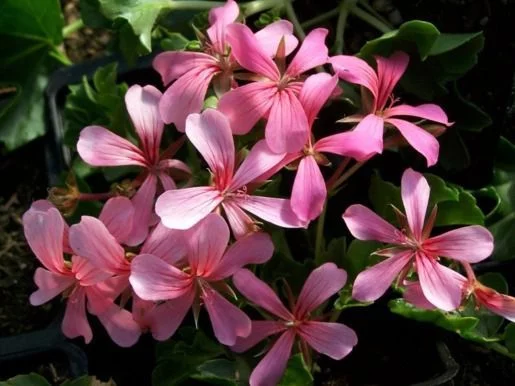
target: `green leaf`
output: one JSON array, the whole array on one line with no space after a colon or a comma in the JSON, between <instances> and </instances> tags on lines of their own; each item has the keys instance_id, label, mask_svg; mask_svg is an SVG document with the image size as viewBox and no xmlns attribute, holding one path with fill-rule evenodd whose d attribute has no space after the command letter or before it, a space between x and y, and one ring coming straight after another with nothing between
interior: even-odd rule
<instances>
[{"instance_id":1,"label":"green leaf","mask_svg":"<svg viewBox=\"0 0 515 386\"><path fill-rule=\"evenodd\" d=\"M495 163L496 167L504 171L515 172L515 145L505 138L501 136L497 145Z\"/></svg>"},{"instance_id":2,"label":"green leaf","mask_svg":"<svg viewBox=\"0 0 515 386\"><path fill-rule=\"evenodd\" d=\"M425 173L424 176L428 182L431 189L430 200L430 206L444 201L459 201L459 197L460 191L455 187L449 185L441 178L433 174Z\"/></svg>"},{"instance_id":3,"label":"green leaf","mask_svg":"<svg viewBox=\"0 0 515 386\"><path fill-rule=\"evenodd\" d=\"M163 38L161 41L161 49L171 51L176 51L185 49L188 44L190 44L190 40L185 38L182 34L178 33L169 33L167 37Z\"/></svg>"},{"instance_id":4,"label":"green leaf","mask_svg":"<svg viewBox=\"0 0 515 386\"><path fill-rule=\"evenodd\" d=\"M474 40L483 34L480 32L475 33L463 34L440 33L436 40L433 44L428 55L433 56L439 55L453 50L461 46Z\"/></svg>"},{"instance_id":5,"label":"green leaf","mask_svg":"<svg viewBox=\"0 0 515 386\"><path fill-rule=\"evenodd\" d=\"M348 277L348 283L351 283L358 274L369 266L373 265L380 260L378 256L372 254L381 247L381 243L374 241L364 241L355 239L350 244L346 252L341 266L347 271Z\"/></svg>"},{"instance_id":6,"label":"green leaf","mask_svg":"<svg viewBox=\"0 0 515 386\"><path fill-rule=\"evenodd\" d=\"M35 373L32 373L24 375L19 375L9 379L6 381L0 382L0 386L50 386L50 383L43 377Z\"/></svg>"},{"instance_id":7,"label":"green leaf","mask_svg":"<svg viewBox=\"0 0 515 386\"><path fill-rule=\"evenodd\" d=\"M357 301L352 298L352 288L347 286L339 292L339 296L334 305L335 310L341 310L351 308L360 307L364 307L368 306L374 302L361 302Z\"/></svg>"},{"instance_id":8,"label":"green leaf","mask_svg":"<svg viewBox=\"0 0 515 386\"><path fill-rule=\"evenodd\" d=\"M489 272L482 275L478 277L479 282L491 288L500 293L504 294L508 293L508 284L506 280L502 274L493 272Z\"/></svg>"},{"instance_id":9,"label":"green leaf","mask_svg":"<svg viewBox=\"0 0 515 386\"><path fill-rule=\"evenodd\" d=\"M509 324L508 324L504 332L504 336L505 342L506 347L510 353L515 354L515 323L511 323Z\"/></svg>"},{"instance_id":10,"label":"green leaf","mask_svg":"<svg viewBox=\"0 0 515 386\"><path fill-rule=\"evenodd\" d=\"M375 172L371 179L368 195L374 210L377 214L391 223L396 223L396 218L391 206L392 204L399 209L403 208L400 192L400 188L389 182L385 181Z\"/></svg>"},{"instance_id":11,"label":"green leaf","mask_svg":"<svg viewBox=\"0 0 515 386\"><path fill-rule=\"evenodd\" d=\"M341 237L339 238L335 238L330 241L326 249L323 254L322 262L332 262L341 267L346 251L347 247L346 237Z\"/></svg>"},{"instance_id":12,"label":"green leaf","mask_svg":"<svg viewBox=\"0 0 515 386\"><path fill-rule=\"evenodd\" d=\"M309 369L305 363L303 359L301 354L296 354L289 359L287 367L285 373L282 378L278 385L279 386L308 386L313 385L313 378Z\"/></svg>"},{"instance_id":13,"label":"green leaf","mask_svg":"<svg viewBox=\"0 0 515 386\"><path fill-rule=\"evenodd\" d=\"M464 225L484 225L484 215L481 210L476 204L476 200L473 195L463 190L460 191L458 201L444 201L438 203L438 213L435 222L435 226Z\"/></svg>"},{"instance_id":14,"label":"green leaf","mask_svg":"<svg viewBox=\"0 0 515 386\"><path fill-rule=\"evenodd\" d=\"M227 359L216 359L204 362L197 369L199 374L194 374L191 378L202 381L206 383L218 385L236 386L248 384L249 375L251 370L244 360L236 358L238 359L235 361L231 361Z\"/></svg>"},{"instance_id":15,"label":"green leaf","mask_svg":"<svg viewBox=\"0 0 515 386\"><path fill-rule=\"evenodd\" d=\"M492 234L495 240L494 249L492 256L495 260L503 261L510 260L515 258L515 213L511 213L488 228Z\"/></svg>"}]
</instances>

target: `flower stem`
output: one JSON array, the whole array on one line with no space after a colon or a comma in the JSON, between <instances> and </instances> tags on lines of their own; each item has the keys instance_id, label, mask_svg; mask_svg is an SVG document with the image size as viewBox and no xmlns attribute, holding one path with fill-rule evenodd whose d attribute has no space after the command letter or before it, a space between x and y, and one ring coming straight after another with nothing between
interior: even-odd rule
<instances>
[{"instance_id":1,"label":"flower stem","mask_svg":"<svg viewBox=\"0 0 515 386\"><path fill-rule=\"evenodd\" d=\"M298 37L302 40L304 40L306 36L306 34L301 24L298 19L292 4L291 0L289 0L284 3L285 9L286 14L288 18L292 23L294 27L294 29Z\"/></svg>"},{"instance_id":2,"label":"flower stem","mask_svg":"<svg viewBox=\"0 0 515 386\"><path fill-rule=\"evenodd\" d=\"M350 157L346 157L338 166L331 177L327 180L326 185L327 190L330 191L332 187L336 181L340 176L348 165L350 163L351 159Z\"/></svg>"},{"instance_id":3,"label":"flower stem","mask_svg":"<svg viewBox=\"0 0 515 386\"><path fill-rule=\"evenodd\" d=\"M244 3L240 4L240 9L242 10L242 14L246 17L265 11L270 9L284 4L288 2L287 0L255 0Z\"/></svg>"},{"instance_id":4,"label":"flower stem","mask_svg":"<svg viewBox=\"0 0 515 386\"><path fill-rule=\"evenodd\" d=\"M62 30L62 34L63 38L67 38L70 35L84 27L85 24L81 18L80 18L65 26Z\"/></svg>"},{"instance_id":5,"label":"flower stem","mask_svg":"<svg viewBox=\"0 0 515 386\"><path fill-rule=\"evenodd\" d=\"M339 7L337 7L337 8L319 15L300 24L304 28L309 28L329 19L330 19L338 15L340 11Z\"/></svg>"},{"instance_id":6,"label":"flower stem","mask_svg":"<svg viewBox=\"0 0 515 386\"><path fill-rule=\"evenodd\" d=\"M79 201L96 201L105 200L111 198L114 194L110 192L105 192L107 193L80 193L79 197Z\"/></svg>"},{"instance_id":7,"label":"flower stem","mask_svg":"<svg viewBox=\"0 0 515 386\"><path fill-rule=\"evenodd\" d=\"M191 1L175 1L171 2L168 8L172 10L198 10L200 11L205 10L209 10L215 7L219 7L225 5L225 2L219 1L211 1L193 0Z\"/></svg>"},{"instance_id":8,"label":"flower stem","mask_svg":"<svg viewBox=\"0 0 515 386\"><path fill-rule=\"evenodd\" d=\"M361 5L366 11L374 16L392 29L394 29L394 28L386 18L385 18L381 15L369 4L368 0L358 0L359 5Z\"/></svg>"},{"instance_id":9,"label":"flower stem","mask_svg":"<svg viewBox=\"0 0 515 386\"><path fill-rule=\"evenodd\" d=\"M339 14L336 27L335 38L335 54L339 55L343 53L344 45L344 34L348 16L350 11L356 6L357 0L342 0L339 7Z\"/></svg>"},{"instance_id":10,"label":"flower stem","mask_svg":"<svg viewBox=\"0 0 515 386\"><path fill-rule=\"evenodd\" d=\"M327 202L326 202L322 211L317 221L316 235L315 244L315 263L317 267L323 263L324 236L324 231L325 219L327 207Z\"/></svg>"},{"instance_id":11,"label":"flower stem","mask_svg":"<svg viewBox=\"0 0 515 386\"><path fill-rule=\"evenodd\" d=\"M363 162L358 162L351 167L344 173L342 175L334 184L332 187L332 190L336 189L349 178L358 170L363 166L366 161L361 161Z\"/></svg>"},{"instance_id":12,"label":"flower stem","mask_svg":"<svg viewBox=\"0 0 515 386\"><path fill-rule=\"evenodd\" d=\"M351 11L352 14L365 22L378 30L383 33L387 33L392 31L393 29L380 20L374 16L361 9L358 7L354 7Z\"/></svg>"}]
</instances>

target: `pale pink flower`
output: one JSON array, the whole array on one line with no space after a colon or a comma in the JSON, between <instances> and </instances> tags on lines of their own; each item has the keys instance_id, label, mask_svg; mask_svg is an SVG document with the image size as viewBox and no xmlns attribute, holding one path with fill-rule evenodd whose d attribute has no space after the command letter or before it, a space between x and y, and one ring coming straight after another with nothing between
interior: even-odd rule
<instances>
[{"instance_id":1,"label":"pale pink flower","mask_svg":"<svg viewBox=\"0 0 515 386\"><path fill-rule=\"evenodd\" d=\"M217 290L223 289L231 294L232 290L222 281L232 275L235 271L248 264L260 264L271 258L273 251L273 244L268 234L257 232L240 239L227 248L230 237L230 231L223 218L216 214L209 214L204 220L187 232L188 249L186 257L182 263L178 261L174 265L152 254L140 254L133 260L130 281L134 291L140 298L150 301L158 301L167 300L174 313L169 316L168 323L173 326L172 334L179 326L189 309L193 307L196 319L201 302L207 309L215 335L220 342L227 345L234 344L237 336L244 337L250 333L251 323L249 318L237 307L223 297Z\"/></svg>"},{"instance_id":2,"label":"pale pink flower","mask_svg":"<svg viewBox=\"0 0 515 386\"><path fill-rule=\"evenodd\" d=\"M428 167L437 163L439 151L439 144L435 137L425 130L413 123L399 117L411 117L433 121L446 126L450 126L445 112L438 106L434 104L426 104L415 106L403 104L395 106L396 100L392 93L394 88L406 70L409 60L409 56L402 52L396 52L388 58L376 56L377 72L363 60L353 56L342 55L331 57L329 61L340 78L348 82L358 84L366 88L370 93L363 91L362 97L363 103L363 115L356 115L344 118L342 122L359 122L358 127L367 132L372 140L376 141L379 147L383 148L383 129L396 128L411 146L426 158Z\"/></svg>"},{"instance_id":3,"label":"pale pink flower","mask_svg":"<svg viewBox=\"0 0 515 386\"><path fill-rule=\"evenodd\" d=\"M152 219L152 211L158 187L158 179L164 190L176 189L175 183L168 173L169 169L175 169L183 173L190 174L190 169L182 161L160 157L160 146L164 124L159 115L158 104L161 94L154 86L145 86L133 85L127 92L125 96L126 106L140 141L140 149L127 140L100 126L88 126L82 130L77 145L77 150L82 159L87 163L93 166L117 166L134 165L144 168L144 180L132 200L135 210L135 219L130 237L125 242L129 245L136 245L142 243L148 233L148 229ZM165 154L168 158L174 154Z\"/></svg>"},{"instance_id":4,"label":"pale pink flower","mask_svg":"<svg viewBox=\"0 0 515 386\"><path fill-rule=\"evenodd\" d=\"M174 123L179 131L184 132L186 118L190 113L200 113L210 83L213 82L215 91L219 96L236 86L233 76L233 71L239 66L231 54L231 48L226 38L227 26L236 21L240 10L234 0L228 0L224 6L213 8L209 14L209 20L210 26L207 30L208 41L204 42L203 52L193 52L181 51L167 52L157 55L153 63L154 69L159 72L165 85L175 81L165 92L159 106L162 118L167 123ZM293 29L292 24L285 20L280 20L271 24L254 34L261 47L270 57L274 57L281 38L285 38L287 53L291 52L296 46L299 41L292 35Z\"/></svg>"},{"instance_id":5,"label":"pale pink flower","mask_svg":"<svg viewBox=\"0 0 515 386\"><path fill-rule=\"evenodd\" d=\"M68 245L68 227L62 218L58 210L49 203L44 201L38 201L24 214L23 221L26 238L32 250L45 268L37 268L34 278L38 290L31 295L30 300L31 305L40 305L45 303L62 293L67 299L66 309L62 325L63 333L70 338L82 336L88 344L93 335L87 319L86 310L98 317L115 343L124 347L133 345L139 337L140 332L130 313L114 304L115 299L118 293L119 284L116 279L111 279L109 275L93 266L86 258L76 255L72 255L70 260L65 260L63 254L71 251Z\"/></svg>"},{"instance_id":6,"label":"pale pink flower","mask_svg":"<svg viewBox=\"0 0 515 386\"><path fill-rule=\"evenodd\" d=\"M271 150L278 153L300 151L308 139L309 133L308 119L298 98L304 80L302 75L310 70L327 62L328 58L328 50L325 44L325 40L328 30L320 28L311 31L306 37L295 56L285 70L279 67L262 48L248 27L240 24L233 24L227 27L227 33L226 37L232 48L232 54L241 66L255 74L256 81L232 90L224 95L220 100L218 108L228 117L234 134L246 134L253 128L260 118L268 118L265 130L266 141Z\"/></svg>"},{"instance_id":7,"label":"pale pink flower","mask_svg":"<svg viewBox=\"0 0 515 386\"><path fill-rule=\"evenodd\" d=\"M237 352L246 351L264 339L272 335L281 334L268 352L253 371L250 378L250 386L268 386L277 385L284 372L296 337L313 349L334 359L340 360L350 353L357 342L357 336L353 330L341 323L321 322L309 315L343 287L347 277L346 272L332 263L326 263L314 270L308 277L292 310L288 310L269 286L258 278L250 271L246 269L239 270L233 277L234 284L239 291L253 303L280 319L277 320L252 321L252 331L248 337L238 338L235 345L230 348Z\"/></svg>"},{"instance_id":8,"label":"pale pink flower","mask_svg":"<svg viewBox=\"0 0 515 386\"><path fill-rule=\"evenodd\" d=\"M401 193L406 215L399 212L398 216L402 229L398 230L369 209L361 205L352 205L343 213L343 218L352 235L361 240L375 240L394 245L375 253L388 258L360 273L355 280L353 287L353 298L362 301L374 301L386 291L398 274L402 281L412 266L416 270L424 295L430 303L445 311L455 310L460 304L462 296L461 284L453 270L439 263L440 256L464 262L473 263L483 260L489 256L493 249L493 237L487 229L481 226L468 226L453 230L434 237L430 237L437 211L435 206L427 220L425 220L430 194L430 188L424 176L408 168L403 175L401 183Z\"/></svg>"},{"instance_id":9,"label":"pale pink flower","mask_svg":"<svg viewBox=\"0 0 515 386\"><path fill-rule=\"evenodd\" d=\"M306 224L299 220L291 209L289 200L251 195L247 185L261 180L262 176L281 162L285 155L272 153L268 148L264 140L259 141L251 150L235 173L235 148L229 123L223 114L213 109L207 109L201 114L192 114L188 117L186 125L186 135L192 143L202 155L209 166L212 177L212 186L186 188L166 191L156 200L156 212L165 226L174 229L188 229L219 207L223 208L236 237L240 237L255 229L254 221L243 210L247 211L264 220L283 227L302 227Z\"/></svg>"}]
</instances>

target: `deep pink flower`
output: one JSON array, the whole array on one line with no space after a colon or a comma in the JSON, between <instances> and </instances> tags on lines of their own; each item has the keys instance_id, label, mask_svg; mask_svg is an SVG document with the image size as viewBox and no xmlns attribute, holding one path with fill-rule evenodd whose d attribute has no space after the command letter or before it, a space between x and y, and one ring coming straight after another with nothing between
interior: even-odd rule
<instances>
[{"instance_id":1,"label":"deep pink flower","mask_svg":"<svg viewBox=\"0 0 515 386\"><path fill-rule=\"evenodd\" d=\"M239 240L227 248L230 237L230 231L223 218L216 214L210 214L194 228L187 231L188 251L184 262L177 262L173 265L156 256L149 254L138 255L133 261L130 281L134 291L140 298L151 301L168 300L169 305L175 311L167 322L176 330L191 307L198 311L201 300L209 315L215 335L220 342L227 345L234 344L237 336L244 337L250 333L251 324L249 318L237 307L220 295L217 289L224 289L230 292L230 288L222 281L245 265L263 263L272 257L273 243L266 233L256 232Z\"/></svg>"},{"instance_id":2,"label":"deep pink flower","mask_svg":"<svg viewBox=\"0 0 515 386\"><path fill-rule=\"evenodd\" d=\"M210 83L213 81L215 91L219 96L228 91L234 86L233 71L239 66L231 54L231 48L226 38L226 27L236 21L240 10L234 0L228 0L224 6L211 9L209 16L210 26L207 30L207 40L204 45L204 53L183 51L167 52L157 55L153 63L155 70L159 72L165 85L175 81L164 93L159 106L162 118L167 123L174 123L179 131L184 132L186 119L189 114L200 112ZM292 35L293 29L292 24L285 20L280 20L271 24L254 34L261 47L270 57L274 57L281 38L285 38L287 53L291 52L296 46L299 41Z\"/></svg>"},{"instance_id":3,"label":"deep pink flower","mask_svg":"<svg viewBox=\"0 0 515 386\"><path fill-rule=\"evenodd\" d=\"M280 319L277 320L252 321L252 331L248 337L238 338L235 345L230 348L237 352L246 351L267 337L281 333L279 338L253 371L250 378L250 386L269 386L277 384L285 370L296 337L318 352L338 360L349 354L357 343L357 336L353 330L341 323L320 322L310 316L312 312L342 288L345 284L347 276L345 271L338 268L334 263L326 263L314 270L308 277L292 310L288 310L269 286L258 278L250 271L246 269L239 270L233 277L234 284L239 291L252 302Z\"/></svg>"},{"instance_id":4,"label":"deep pink flower","mask_svg":"<svg viewBox=\"0 0 515 386\"><path fill-rule=\"evenodd\" d=\"M481 226L468 226L447 232L436 237L429 237L436 217L436 205L426 221L425 218L429 200L430 189L426 179L420 174L408 168L403 175L401 183L401 193L406 215L399 213L402 229L398 230L369 209L361 205L352 205L343 213L343 218L352 235L361 240L375 240L394 245L391 247L375 253L389 258L360 273L355 280L353 287L353 297L361 301L374 301L384 293L400 272L403 280L412 266L416 270L424 295L430 303L443 310L448 311L455 309L460 305L462 296L462 287L454 271L438 262L441 256L464 262L473 263L483 260L489 256L493 249L493 237L487 229Z\"/></svg>"},{"instance_id":5,"label":"deep pink flower","mask_svg":"<svg viewBox=\"0 0 515 386\"><path fill-rule=\"evenodd\" d=\"M291 209L289 200L251 195L246 185L260 180L263 174L274 168L284 158L284 154L275 154L269 150L264 140L257 142L235 173L235 151L233 139L229 123L223 114L213 109L207 109L201 114L192 114L187 118L186 131L187 137L202 155L209 166L212 177L212 186L186 188L166 191L158 198L155 209L165 226L174 229L189 229L221 205L237 238L255 229L254 221L242 210L247 211L267 221L283 227L302 227L306 224L299 220Z\"/></svg>"},{"instance_id":6,"label":"deep pink flower","mask_svg":"<svg viewBox=\"0 0 515 386\"><path fill-rule=\"evenodd\" d=\"M445 112L438 106L434 104L425 104L417 106L412 106L404 104L394 106L395 100L392 93L394 88L406 70L409 60L409 56L402 52L396 52L388 58L376 56L377 72L363 60L353 56L340 55L330 58L329 61L340 78L348 82L358 84L366 88L371 94L363 93L362 99L363 103L364 115L357 115L345 118L342 122L359 122L357 127L362 127L362 131L367 131L371 139L377 142L378 146L383 147L383 133L385 125L387 129L391 127L397 128L409 144L426 158L428 167L437 163L439 151L439 144L433 135L416 125L398 117L411 117L430 120L446 126L450 126Z\"/></svg>"},{"instance_id":7,"label":"deep pink flower","mask_svg":"<svg viewBox=\"0 0 515 386\"><path fill-rule=\"evenodd\" d=\"M45 303L62 293L67 299L66 309L62 325L63 332L68 338L84 337L86 344L92 340L92 331L87 320L86 309L99 318L111 337L118 345L126 347L136 343L140 333L138 326L133 320L130 313L116 305L114 301L119 292L119 285L118 281L93 265L85 258L77 255L71 256L71 260L65 260L63 254L69 252L71 248L67 245L68 227L62 218L58 210L49 203L44 201L38 201L24 214L23 221L26 239L36 256L46 268L37 268L34 279L39 289L30 296L31 305L40 305Z\"/></svg>"},{"instance_id":8,"label":"deep pink flower","mask_svg":"<svg viewBox=\"0 0 515 386\"><path fill-rule=\"evenodd\" d=\"M125 242L129 245L136 245L141 243L147 236L159 180L164 190L176 189L175 183L168 173L169 169L176 169L184 173L191 174L190 169L181 161L167 158L162 159L160 155L160 146L164 124L159 115L158 104L161 94L154 86L145 86L133 85L127 92L125 98L126 106L140 141L140 149L127 140L100 126L88 126L82 130L77 145L77 150L82 159L87 163L94 166L112 166L135 165L144 168L145 178L132 200L135 208L135 221L130 237ZM167 157L173 156L167 153Z\"/></svg>"},{"instance_id":9,"label":"deep pink flower","mask_svg":"<svg viewBox=\"0 0 515 386\"><path fill-rule=\"evenodd\" d=\"M245 134L249 132L259 119L264 117L268 119L265 130L266 141L271 150L278 153L300 151L308 139L309 133L308 119L298 98L304 80L302 74L327 62L328 58L328 50L324 42L328 31L320 28L313 30L308 34L294 58L284 71L271 59L267 52L260 47L257 40L247 26L240 24L233 24L227 27L227 33L226 37L232 48L232 54L241 66L255 74L258 80L230 91L221 98L218 107L229 119L234 134Z\"/></svg>"}]
</instances>

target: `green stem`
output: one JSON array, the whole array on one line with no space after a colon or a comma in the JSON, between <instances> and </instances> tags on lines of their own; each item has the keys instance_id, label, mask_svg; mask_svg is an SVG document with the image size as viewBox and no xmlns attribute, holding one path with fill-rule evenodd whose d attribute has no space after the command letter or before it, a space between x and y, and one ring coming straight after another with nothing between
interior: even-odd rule
<instances>
[{"instance_id":1,"label":"green stem","mask_svg":"<svg viewBox=\"0 0 515 386\"><path fill-rule=\"evenodd\" d=\"M327 202L326 202L322 211L317 221L316 235L315 244L315 263L317 266L323 264L324 230L325 219L327 207Z\"/></svg>"},{"instance_id":2,"label":"green stem","mask_svg":"<svg viewBox=\"0 0 515 386\"><path fill-rule=\"evenodd\" d=\"M362 161L364 162L358 162L351 167L344 173L342 175L333 185L331 190L337 189L339 186L349 178L358 170L363 166L366 161ZM329 191L328 194L330 193Z\"/></svg>"},{"instance_id":3,"label":"green stem","mask_svg":"<svg viewBox=\"0 0 515 386\"><path fill-rule=\"evenodd\" d=\"M240 7L244 16L247 17L270 9L285 4L288 0L255 0L250 2L242 3Z\"/></svg>"},{"instance_id":4,"label":"green stem","mask_svg":"<svg viewBox=\"0 0 515 386\"><path fill-rule=\"evenodd\" d=\"M63 38L67 38L70 35L84 27L85 24L84 24L83 20L79 18L63 28L62 30L62 34Z\"/></svg>"},{"instance_id":5,"label":"green stem","mask_svg":"<svg viewBox=\"0 0 515 386\"><path fill-rule=\"evenodd\" d=\"M198 10L200 11L205 10L209 10L215 7L219 7L225 5L225 2L219 1L210 1L194 0L192 1L174 1L169 4L168 8L172 10Z\"/></svg>"},{"instance_id":6,"label":"green stem","mask_svg":"<svg viewBox=\"0 0 515 386\"><path fill-rule=\"evenodd\" d=\"M393 30L393 29L374 16L361 9L358 7L354 7L351 11L352 14L365 22L378 30L383 33L387 33Z\"/></svg>"},{"instance_id":7,"label":"green stem","mask_svg":"<svg viewBox=\"0 0 515 386\"><path fill-rule=\"evenodd\" d=\"M339 55L343 53L344 45L344 34L348 16L350 11L356 6L357 0L342 0L340 4L339 10L339 14L336 27L335 50L335 54Z\"/></svg>"},{"instance_id":8,"label":"green stem","mask_svg":"<svg viewBox=\"0 0 515 386\"><path fill-rule=\"evenodd\" d=\"M511 353L506 347L498 343L494 342L490 343L488 343L487 346L488 347L493 350L513 360L515 360L515 354Z\"/></svg>"},{"instance_id":9,"label":"green stem","mask_svg":"<svg viewBox=\"0 0 515 386\"><path fill-rule=\"evenodd\" d=\"M340 11L339 7L332 10L319 15L300 24L304 28L309 28L316 25L320 24L322 22L332 18L338 15Z\"/></svg>"},{"instance_id":10,"label":"green stem","mask_svg":"<svg viewBox=\"0 0 515 386\"><path fill-rule=\"evenodd\" d=\"M387 19L386 19L381 15L369 4L367 0L358 0L359 4L368 12L387 25L392 29L394 29L394 28Z\"/></svg>"},{"instance_id":11,"label":"green stem","mask_svg":"<svg viewBox=\"0 0 515 386\"><path fill-rule=\"evenodd\" d=\"M304 40L306 36L306 34L303 28L298 19L294 9L292 5L291 0L289 0L284 3L286 14L288 18L292 23L294 27L294 29L298 37L302 40Z\"/></svg>"},{"instance_id":12,"label":"green stem","mask_svg":"<svg viewBox=\"0 0 515 386\"><path fill-rule=\"evenodd\" d=\"M73 64L72 62L68 57L65 52L61 51L58 47L54 47L54 49L49 52L49 55L54 58L62 64L66 66L69 66Z\"/></svg>"}]
</instances>

